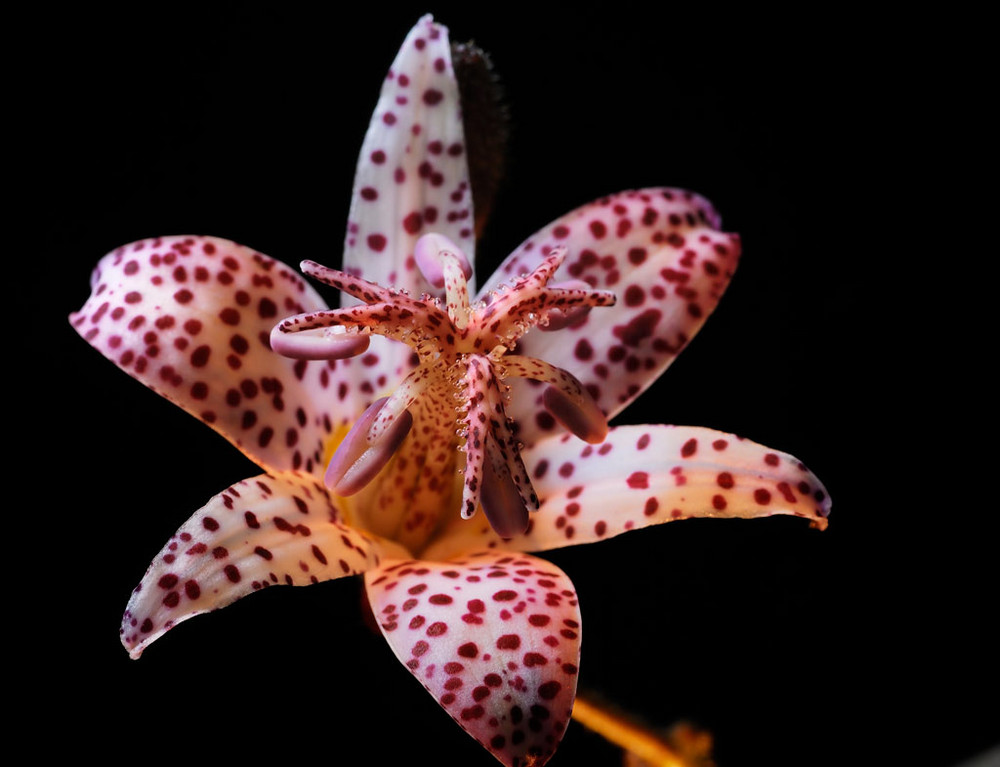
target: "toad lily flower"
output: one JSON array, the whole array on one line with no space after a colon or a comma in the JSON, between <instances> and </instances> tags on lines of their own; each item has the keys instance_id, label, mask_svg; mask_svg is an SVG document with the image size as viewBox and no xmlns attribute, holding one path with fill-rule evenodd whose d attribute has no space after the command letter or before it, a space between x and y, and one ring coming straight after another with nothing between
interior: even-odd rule
<instances>
[{"instance_id":1,"label":"toad lily flower","mask_svg":"<svg viewBox=\"0 0 1000 767\"><path fill-rule=\"evenodd\" d=\"M719 231L719 218L706 200L682 190L652 189L616 194L573 211L524 241L473 299L474 233L465 141L447 31L426 17L410 32L386 79L359 159L342 272L305 261L304 272L360 301L332 311L303 279L282 264L239 244L213 237L181 236L140 241L108 253L93 273L91 297L70 320L84 338L118 366L217 430L265 470L220 492L179 529L152 563L127 605L120 636L133 658L179 622L271 585L302 585L362 573L377 624L395 654L458 723L506 765L543 764L555 750L573 710L582 622L573 584L557 567L526 552L601 540L640 527L688 517L754 517L791 513L824 528L830 504L818 480L792 457L730 435L692 427L605 425L665 369L712 312L736 266L740 241Z\"/></svg>"}]
</instances>

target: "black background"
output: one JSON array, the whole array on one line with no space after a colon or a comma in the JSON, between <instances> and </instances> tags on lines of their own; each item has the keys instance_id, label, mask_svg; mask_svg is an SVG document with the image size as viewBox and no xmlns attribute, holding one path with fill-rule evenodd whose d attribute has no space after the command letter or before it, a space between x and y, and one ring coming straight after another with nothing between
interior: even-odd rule
<instances>
[{"instance_id":1,"label":"black background","mask_svg":"<svg viewBox=\"0 0 1000 767\"><path fill-rule=\"evenodd\" d=\"M24 382L40 427L17 431L29 445L32 500L10 527L32 563L29 642L44 651L23 699L27 722L63 732L80 753L109 758L278 759L283 754L384 765L428 754L442 764L489 765L494 760L451 722L361 620L359 579L264 592L174 631L133 663L116 640L119 617L133 586L168 536L211 495L258 470L223 440L114 368L76 336L63 318L86 300L89 272L104 253L141 237L198 232L233 239L291 264L306 256L335 264L340 253L356 158L382 79L409 27L427 10L451 29L453 41L473 39L491 54L507 94L513 129L505 185L478 253L482 276L533 231L581 203L617 190L657 185L688 187L710 198L745 245L741 266L719 310L667 374L618 421L710 425L797 455L824 480L834 501L830 527L822 534L789 517L750 522L692 521L544 554L570 574L582 598L584 637L580 683L660 728L685 719L711 731L719 765L873 763L953 764L995 741L996 661L983 617L996 612L982 532L962 491L942 502L940 488L959 481L934 463L950 438L900 431L902 419L937 423L924 384L898 371L926 365L904 353L906 285L883 268L903 258L892 211L911 180L895 172L909 151L903 111L912 85L939 87L906 53L885 56L891 25L816 10L807 16L727 15L717 8L643 10L629 3L562 13L542 7L429 4L398 9L374 3L337 14L267 4L168 4L90 8L33 16L20 29L30 42L11 74L21 107L10 118L25 133L12 150L30 171L13 189L32 240L14 298L19 349L36 375ZM552 765L615 764L615 753L574 723ZM40 754L62 746L51 739L30 739Z\"/></svg>"}]
</instances>

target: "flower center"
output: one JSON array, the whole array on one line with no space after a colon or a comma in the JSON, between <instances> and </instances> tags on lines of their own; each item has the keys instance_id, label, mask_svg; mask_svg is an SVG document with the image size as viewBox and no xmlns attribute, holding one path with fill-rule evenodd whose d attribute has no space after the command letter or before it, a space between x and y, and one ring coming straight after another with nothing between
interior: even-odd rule
<instances>
[{"instance_id":1,"label":"flower center","mask_svg":"<svg viewBox=\"0 0 1000 767\"><path fill-rule=\"evenodd\" d=\"M548 285L566 255L563 248L552 250L535 270L471 304L467 287L473 270L462 251L443 235L429 234L417 241L414 255L418 266L431 285L444 290L443 299L425 294L418 298L306 260L301 266L307 274L362 301L363 305L290 317L277 325L271 335L272 348L282 355L308 359L342 359L365 351L371 333L407 344L416 354L417 364L390 396L372 403L340 445L327 468L326 483L336 493L349 496L365 487L388 462L414 424L412 412L431 414L419 427L446 434L450 449L465 453L461 514L469 519L481 503L493 529L506 538L526 530L529 511L538 509L538 500L520 455L521 446L505 407L511 392L505 381L519 376L545 383L544 405L560 423L586 442L602 442L607 432L606 418L579 381L570 373L544 361L514 353L518 340L533 327L551 331L575 322L592 307L614 305L614 293L594 290L584 282Z\"/></svg>"}]
</instances>

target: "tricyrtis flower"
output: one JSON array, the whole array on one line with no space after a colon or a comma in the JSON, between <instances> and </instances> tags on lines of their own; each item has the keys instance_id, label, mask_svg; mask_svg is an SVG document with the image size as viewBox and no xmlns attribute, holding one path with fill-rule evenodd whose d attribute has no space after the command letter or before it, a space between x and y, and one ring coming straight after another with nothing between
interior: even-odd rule
<instances>
[{"instance_id":1,"label":"tricyrtis flower","mask_svg":"<svg viewBox=\"0 0 1000 767\"><path fill-rule=\"evenodd\" d=\"M213 427L263 468L264 473L224 489L183 525L157 556L129 602L120 635L133 658L175 624L273 584L303 585L362 572L373 612L393 652L456 720L505 764L541 764L552 754L571 715L579 663L581 620L574 588L563 571L525 552L601 540L639 527L692 516L741 517L794 514L824 528L830 504L819 482L795 458L735 437L701 428L657 425L608 428L606 424L668 366L713 310L736 266L740 242L718 230L719 219L708 202L689 192L664 188L622 193L583 206L527 239L476 295L471 284L474 240L465 142L446 31L426 17L409 34L385 82L359 161L342 272L306 261L304 271L361 302L330 310L307 283L284 265L241 245L211 237L171 237L136 242L105 256L93 274L91 298L71 320L82 336L118 366Z\"/></svg>"}]
</instances>

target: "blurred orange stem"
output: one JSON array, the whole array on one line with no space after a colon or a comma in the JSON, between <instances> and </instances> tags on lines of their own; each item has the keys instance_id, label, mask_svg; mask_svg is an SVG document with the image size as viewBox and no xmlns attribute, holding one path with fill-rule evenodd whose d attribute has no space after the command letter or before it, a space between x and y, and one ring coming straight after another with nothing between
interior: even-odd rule
<instances>
[{"instance_id":1,"label":"blurred orange stem","mask_svg":"<svg viewBox=\"0 0 1000 767\"><path fill-rule=\"evenodd\" d=\"M602 702L594 695L577 693L572 716L583 725L623 749L626 753L638 758L644 764L653 767L695 767L701 760L687 758L672 747L665 736L661 735L621 712Z\"/></svg>"}]
</instances>

